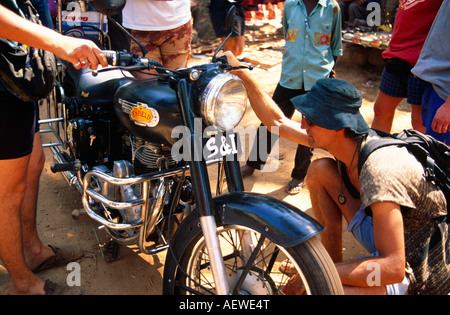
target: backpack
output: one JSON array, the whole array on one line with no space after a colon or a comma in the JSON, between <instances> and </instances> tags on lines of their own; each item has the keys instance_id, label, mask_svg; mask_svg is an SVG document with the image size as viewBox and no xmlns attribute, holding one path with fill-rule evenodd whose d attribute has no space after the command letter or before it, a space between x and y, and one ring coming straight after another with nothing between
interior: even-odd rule
<instances>
[{"instance_id":1,"label":"backpack","mask_svg":"<svg viewBox=\"0 0 450 315\"><path fill-rule=\"evenodd\" d=\"M416 130L409 129L397 134L391 134L377 130L373 130L383 138L370 141L363 146L359 155L358 168L358 174L361 170L363 165L370 154L380 148L392 145L406 147L409 152L414 155L424 168L427 181L431 182L442 190L445 196L447 203L447 213L449 213L450 203L450 148L445 144L437 140L430 136ZM446 222L450 225L450 219Z\"/></svg>"},{"instance_id":2,"label":"backpack","mask_svg":"<svg viewBox=\"0 0 450 315\"><path fill-rule=\"evenodd\" d=\"M449 202L450 204L450 148L445 144L427 135L415 130L405 130L398 134L391 134L375 130L382 138L367 142L363 147L359 155L358 168L359 173L363 165L366 160L371 153L380 148L392 145L404 147L421 163L425 171L426 180L432 183L443 191L447 205L447 215L435 219L438 227L432 236L429 243L415 260L408 262L408 266L414 271L426 260L428 260L430 251L438 244L444 240L444 234L446 229L450 229ZM444 270L436 274L429 274L419 283L414 272L408 273L411 283L409 289L409 294L436 294L436 292L448 294L450 287L450 275ZM436 258L436 254L430 260L428 264L438 263L435 259L444 259L440 256ZM444 250L448 251L448 241ZM449 266L448 260L443 265ZM437 286L437 282L441 284Z\"/></svg>"},{"instance_id":3,"label":"backpack","mask_svg":"<svg viewBox=\"0 0 450 315\"><path fill-rule=\"evenodd\" d=\"M11 94L25 102L30 102L45 98L53 89L57 72L56 67L56 61L54 55L47 51L19 44L0 38L0 80ZM0 2L17 14L22 15L34 23L41 24L36 10L32 5L29 0L13 0L9 1L4 1ZM23 11L19 9L19 3Z\"/></svg>"}]
</instances>

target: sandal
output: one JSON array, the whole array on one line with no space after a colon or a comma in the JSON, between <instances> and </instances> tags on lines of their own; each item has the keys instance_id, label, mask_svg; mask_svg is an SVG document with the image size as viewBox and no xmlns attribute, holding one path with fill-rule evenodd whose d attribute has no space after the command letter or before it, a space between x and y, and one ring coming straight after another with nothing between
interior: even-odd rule
<instances>
[{"instance_id":1,"label":"sandal","mask_svg":"<svg viewBox=\"0 0 450 315\"><path fill-rule=\"evenodd\" d=\"M292 277L293 275L298 274L298 270L297 270L292 262L288 259L282 261L278 269L280 272L288 276L288 277Z\"/></svg>"},{"instance_id":2,"label":"sandal","mask_svg":"<svg viewBox=\"0 0 450 315\"><path fill-rule=\"evenodd\" d=\"M81 291L77 288L65 287L56 284L49 280L46 280L44 286L45 295L81 295Z\"/></svg>"},{"instance_id":3,"label":"sandal","mask_svg":"<svg viewBox=\"0 0 450 315\"><path fill-rule=\"evenodd\" d=\"M286 190L286 193L290 195L295 195L301 192L305 184L304 182L297 179L292 179L288 184L285 190Z\"/></svg>"},{"instance_id":4,"label":"sandal","mask_svg":"<svg viewBox=\"0 0 450 315\"><path fill-rule=\"evenodd\" d=\"M45 295L62 295L64 291L64 288L56 284L49 280L46 280L44 286Z\"/></svg>"},{"instance_id":5,"label":"sandal","mask_svg":"<svg viewBox=\"0 0 450 315\"><path fill-rule=\"evenodd\" d=\"M76 247L67 247L63 249L49 245L48 245L55 253L55 255L50 257L32 270L33 273L37 273L48 269L64 265L79 259L84 255L83 251Z\"/></svg>"}]
</instances>

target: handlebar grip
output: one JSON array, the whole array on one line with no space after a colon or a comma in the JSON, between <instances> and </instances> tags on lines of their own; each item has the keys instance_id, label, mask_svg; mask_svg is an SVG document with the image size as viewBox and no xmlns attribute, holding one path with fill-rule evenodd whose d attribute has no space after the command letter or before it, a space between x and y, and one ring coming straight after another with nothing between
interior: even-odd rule
<instances>
[{"instance_id":1,"label":"handlebar grip","mask_svg":"<svg viewBox=\"0 0 450 315\"><path fill-rule=\"evenodd\" d=\"M105 55L107 59L109 65L116 66L128 66L134 64L133 59L133 53L125 51L120 51L106 50L102 50Z\"/></svg>"},{"instance_id":2,"label":"handlebar grip","mask_svg":"<svg viewBox=\"0 0 450 315\"><path fill-rule=\"evenodd\" d=\"M104 50L102 51L106 57L108 64L111 65L115 66L118 65L118 52L111 50Z\"/></svg>"}]
</instances>

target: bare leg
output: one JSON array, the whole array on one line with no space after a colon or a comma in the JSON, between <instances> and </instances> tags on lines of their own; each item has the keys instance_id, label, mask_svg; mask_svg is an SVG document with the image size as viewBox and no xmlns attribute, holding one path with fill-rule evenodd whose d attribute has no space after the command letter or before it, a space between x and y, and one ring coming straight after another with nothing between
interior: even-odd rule
<instances>
[{"instance_id":1,"label":"bare leg","mask_svg":"<svg viewBox=\"0 0 450 315\"><path fill-rule=\"evenodd\" d=\"M371 127L375 129L381 130L386 132L390 132L392 128L393 121L395 114L395 110L400 102L404 98L392 97L378 90L377 98L374 104L374 117L373 122Z\"/></svg>"},{"instance_id":2,"label":"bare leg","mask_svg":"<svg viewBox=\"0 0 450 315\"><path fill-rule=\"evenodd\" d=\"M360 200L356 200L352 198L343 184L340 176L338 172L336 162L329 158L323 158L312 162L308 170L306 181L310 194L314 215L317 220L327 228L321 234L322 243L335 263L342 262L343 258L342 253L342 217L344 216L347 222L350 222L354 215L358 210L361 204ZM342 192L346 198L346 202L343 206L338 203L338 197Z\"/></svg>"},{"instance_id":3,"label":"bare leg","mask_svg":"<svg viewBox=\"0 0 450 315\"><path fill-rule=\"evenodd\" d=\"M38 235L36 224L36 215L40 177L45 163L45 158L39 132L36 132L34 139L33 150L31 155L26 178L26 187L24 199L21 210L22 232L24 256L27 263L31 270L38 265L54 254L54 252L47 246L42 243Z\"/></svg>"},{"instance_id":4,"label":"bare leg","mask_svg":"<svg viewBox=\"0 0 450 315\"><path fill-rule=\"evenodd\" d=\"M426 128L423 124L422 122L421 111L421 106L419 105L412 105L411 103L411 110L412 108L411 117L411 124L413 129L420 131L424 133L426 132Z\"/></svg>"},{"instance_id":5,"label":"bare leg","mask_svg":"<svg viewBox=\"0 0 450 315\"><path fill-rule=\"evenodd\" d=\"M10 290L10 294L43 294L44 281L35 276L28 267L24 259L22 241L21 211L26 189L26 182L25 182L30 156L7 160L0 160L0 199L2 218L0 221L0 256L10 276L11 281Z\"/></svg>"}]
</instances>

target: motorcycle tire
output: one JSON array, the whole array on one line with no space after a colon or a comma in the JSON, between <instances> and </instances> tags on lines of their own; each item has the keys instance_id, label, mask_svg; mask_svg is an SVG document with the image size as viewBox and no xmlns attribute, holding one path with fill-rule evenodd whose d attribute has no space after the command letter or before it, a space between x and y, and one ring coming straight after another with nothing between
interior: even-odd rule
<instances>
[{"instance_id":1,"label":"motorcycle tire","mask_svg":"<svg viewBox=\"0 0 450 315\"><path fill-rule=\"evenodd\" d=\"M276 240L270 240L248 227L244 221L237 225L229 225L223 224L216 219L217 229L231 294L244 295L281 295L285 294L316 295L336 295L343 294L343 289L334 264L320 241L319 236L315 236L300 244L290 247L285 247L278 245ZM163 282L163 294L181 295L190 294L215 294L215 287L210 268L203 235L198 219L187 222L178 229L172 245L167 254ZM263 236L265 241L255 256L255 260L248 265L247 257L254 256L250 253L244 254L240 242L242 234L247 231L256 244ZM236 292L236 285L245 271L246 273L245 280L241 282Z\"/></svg>"}]
</instances>

